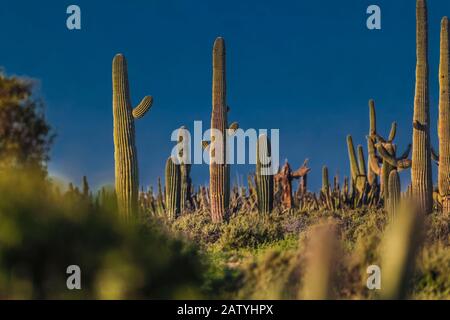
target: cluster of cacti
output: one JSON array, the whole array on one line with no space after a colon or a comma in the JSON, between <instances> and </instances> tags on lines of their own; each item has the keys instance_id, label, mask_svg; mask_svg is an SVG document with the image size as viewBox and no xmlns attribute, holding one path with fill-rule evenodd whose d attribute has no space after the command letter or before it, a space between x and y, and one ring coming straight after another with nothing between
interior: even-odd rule
<instances>
[{"instance_id":1,"label":"cluster of cacti","mask_svg":"<svg viewBox=\"0 0 450 320\"><path fill-rule=\"evenodd\" d=\"M388 186L389 176L392 170L400 171L410 167L411 166L411 162L408 158L410 151L411 145L409 145L404 153L399 157L396 156L396 146L393 142L397 132L397 123L393 121L389 135L387 139L383 138L376 130L376 117L375 104L374 100L369 100L370 127L369 136L367 137L368 145L369 162L370 172L376 176L380 176L380 186L381 196L384 200L385 204L389 196L389 190ZM373 180L373 185L377 180Z\"/></svg>"},{"instance_id":2,"label":"cluster of cacti","mask_svg":"<svg viewBox=\"0 0 450 320\"><path fill-rule=\"evenodd\" d=\"M212 221L216 223L223 221L239 207L249 209L257 208L260 213L269 213L279 204L284 210L296 207L302 210L324 209L333 210L364 206L375 207L383 205L391 218L395 217L401 196L400 171L411 167L411 183L405 197L414 198L422 212L431 212L433 198L446 213L450 212L450 114L449 49L448 18L442 19L441 27L439 125L439 156L432 149L430 143L430 128L428 82L427 13L426 0L417 0L417 52L416 83L413 124L412 160L408 159L411 145L399 157L394 142L398 127L393 121L388 138L384 138L377 132L375 102L369 100L369 123L367 167L363 147L359 144L355 152L352 136L347 135L347 146L350 165L350 180L345 177L342 189L336 176L332 188L330 184L327 167L323 167L321 191L317 194L307 191L307 161L294 173L287 162L275 176L262 171L271 170L270 165L264 164L270 156L270 142L266 134L258 138L256 172L254 177L249 176L248 191L241 187L230 189L230 174L227 162L227 139L237 127L236 123L228 126L227 115L229 108L226 101L225 43L223 38L217 38L214 43L213 56L211 141L203 141L203 148L209 148L210 160L210 185L195 193L190 177L191 164L182 162L178 165L166 163L166 191L164 197L159 190L157 197L147 196L145 207L152 207L151 211L160 214L166 211L169 216L174 218L183 213L198 209L210 210ZM134 142L134 119L142 116L150 108L151 98L147 96L133 112L130 108L125 59L119 55L114 58L113 69L115 154L116 158L116 188L119 206L125 216L130 216L137 204L137 169L136 148ZM431 177L431 158L439 163L438 190L434 194ZM292 180L300 179L297 192L293 195ZM230 197L234 201L230 207Z\"/></svg>"},{"instance_id":3,"label":"cluster of cacti","mask_svg":"<svg viewBox=\"0 0 450 320\"><path fill-rule=\"evenodd\" d=\"M271 156L271 147L269 138L265 135L260 135L258 139L256 157L256 169L255 178L257 193L258 208L259 212L263 214L270 213L273 208L274 184L274 178L272 173L271 162L270 160Z\"/></svg>"},{"instance_id":4,"label":"cluster of cacti","mask_svg":"<svg viewBox=\"0 0 450 320\"><path fill-rule=\"evenodd\" d=\"M127 65L124 55L119 54L114 57L112 66L113 100L114 140L115 174L115 185L118 203L119 212L127 221L137 215L139 185L137 152L135 142L135 131L134 120L142 117L150 109L153 99L149 96L144 97L140 104L133 109L131 105L128 80Z\"/></svg>"}]
</instances>

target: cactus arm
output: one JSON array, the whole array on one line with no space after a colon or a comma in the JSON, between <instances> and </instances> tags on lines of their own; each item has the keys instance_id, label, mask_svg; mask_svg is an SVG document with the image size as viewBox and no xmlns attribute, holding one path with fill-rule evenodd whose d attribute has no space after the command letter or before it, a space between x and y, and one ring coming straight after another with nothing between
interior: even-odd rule
<instances>
[{"instance_id":1,"label":"cactus arm","mask_svg":"<svg viewBox=\"0 0 450 320\"><path fill-rule=\"evenodd\" d=\"M139 119L143 117L151 107L153 102L153 98L150 96L145 96L139 104L133 109L132 114L134 118L135 119Z\"/></svg>"},{"instance_id":2,"label":"cactus arm","mask_svg":"<svg viewBox=\"0 0 450 320\"><path fill-rule=\"evenodd\" d=\"M347 144L349 160L350 164L350 169L353 182L360 173L354 147L353 142L351 135L347 135Z\"/></svg>"},{"instance_id":3,"label":"cactus arm","mask_svg":"<svg viewBox=\"0 0 450 320\"><path fill-rule=\"evenodd\" d=\"M393 122L391 126L391 129L388 137L388 141L391 142L393 141L396 135L397 129L397 123L395 122Z\"/></svg>"},{"instance_id":4,"label":"cactus arm","mask_svg":"<svg viewBox=\"0 0 450 320\"><path fill-rule=\"evenodd\" d=\"M239 125L238 122L234 122L229 126L228 131L229 135L233 135L236 131L237 130L239 129Z\"/></svg>"},{"instance_id":5,"label":"cactus arm","mask_svg":"<svg viewBox=\"0 0 450 320\"><path fill-rule=\"evenodd\" d=\"M406 149L399 158L400 159L404 159L408 158L409 155L411 150L412 145L410 144L409 144Z\"/></svg>"},{"instance_id":6,"label":"cactus arm","mask_svg":"<svg viewBox=\"0 0 450 320\"><path fill-rule=\"evenodd\" d=\"M431 157L433 161L435 161L436 164L439 165L439 154L435 151L433 147L431 147Z\"/></svg>"},{"instance_id":7,"label":"cactus arm","mask_svg":"<svg viewBox=\"0 0 450 320\"><path fill-rule=\"evenodd\" d=\"M305 160L301 167L295 171L293 173L292 171L291 177L294 178L299 178L304 176L308 173L310 172L311 168L307 167L308 161L308 159L305 159Z\"/></svg>"},{"instance_id":8,"label":"cactus arm","mask_svg":"<svg viewBox=\"0 0 450 320\"><path fill-rule=\"evenodd\" d=\"M370 136L372 136L376 135L376 118L375 103L373 99L372 99L370 100L369 101L369 111L370 127L369 132Z\"/></svg>"},{"instance_id":9,"label":"cactus arm","mask_svg":"<svg viewBox=\"0 0 450 320\"><path fill-rule=\"evenodd\" d=\"M377 143L376 148L378 152L383 159L385 161L391 165L392 166L396 167L397 165L397 159L389 153L381 143Z\"/></svg>"},{"instance_id":10,"label":"cactus arm","mask_svg":"<svg viewBox=\"0 0 450 320\"><path fill-rule=\"evenodd\" d=\"M359 174L361 175L365 175L366 169L366 165L364 155L363 147L360 145L359 144L357 148L358 152L358 160Z\"/></svg>"},{"instance_id":11,"label":"cactus arm","mask_svg":"<svg viewBox=\"0 0 450 320\"><path fill-rule=\"evenodd\" d=\"M369 165L371 169L376 175L380 176L381 174L381 168L377 159L377 157L375 153L375 149L373 140L369 137L368 136L368 140L369 160Z\"/></svg>"}]
</instances>

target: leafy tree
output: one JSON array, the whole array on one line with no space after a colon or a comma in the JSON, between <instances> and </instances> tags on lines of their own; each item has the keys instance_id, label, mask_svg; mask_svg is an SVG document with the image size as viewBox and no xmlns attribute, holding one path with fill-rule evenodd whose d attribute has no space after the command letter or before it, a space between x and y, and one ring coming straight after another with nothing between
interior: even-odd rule
<instances>
[{"instance_id":1,"label":"leafy tree","mask_svg":"<svg viewBox=\"0 0 450 320\"><path fill-rule=\"evenodd\" d=\"M46 163L49 158L49 151L54 138L54 134L44 115L44 104L42 100L34 94L35 83L29 79L12 76L6 76L0 69L0 168L11 167L19 167L38 168L46 172Z\"/></svg>"}]
</instances>

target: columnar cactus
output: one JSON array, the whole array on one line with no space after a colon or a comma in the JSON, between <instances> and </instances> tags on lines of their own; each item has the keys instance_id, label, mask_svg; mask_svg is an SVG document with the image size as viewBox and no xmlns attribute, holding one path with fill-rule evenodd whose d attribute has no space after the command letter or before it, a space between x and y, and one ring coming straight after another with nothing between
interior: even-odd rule
<instances>
[{"instance_id":1,"label":"columnar cactus","mask_svg":"<svg viewBox=\"0 0 450 320\"><path fill-rule=\"evenodd\" d=\"M261 134L258 139L256 158L256 174L255 174L257 194L258 208L260 213L265 214L270 213L273 208L274 186L274 178L272 172L270 157L271 157L271 150L270 141L267 135Z\"/></svg>"},{"instance_id":2,"label":"columnar cactus","mask_svg":"<svg viewBox=\"0 0 450 320\"><path fill-rule=\"evenodd\" d=\"M330 189L329 182L328 168L325 166L323 166L322 171L322 187L321 191L325 194L329 194L328 193Z\"/></svg>"},{"instance_id":3,"label":"columnar cactus","mask_svg":"<svg viewBox=\"0 0 450 320\"><path fill-rule=\"evenodd\" d=\"M370 124L369 131L369 137L374 137L376 134L376 120L375 103L373 99L369 99L369 120ZM368 157L368 167L367 176L369 185L377 184L377 175L370 164L372 162L377 160L372 158L375 156L369 152ZM368 149L370 149L369 143L370 145L369 139L368 142Z\"/></svg>"},{"instance_id":4,"label":"columnar cactus","mask_svg":"<svg viewBox=\"0 0 450 320\"><path fill-rule=\"evenodd\" d=\"M352 182L355 187L360 194L362 194L366 186L367 180L365 169L365 164L363 152L361 146L358 146L358 159L357 159L351 135L347 135L347 145L351 172Z\"/></svg>"},{"instance_id":5,"label":"columnar cactus","mask_svg":"<svg viewBox=\"0 0 450 320\"><path fill-rule=\"evenodd\" d=\"M432 185L431 152L430 141L430 127L429 104L428 71L428 59L427 12L426 0L417 0L416 12L417 16L416 26L417 30L417 41L416 45L417 53L416 78L416 82L414 106L413 129L412 158L412 166L411 177L413 197L417 203L421 211L428 213L432 211L432 194L433 190Z\"/></svg>"},{"instance_id":6,"label":"columnar cactus","mask_svg":"<svg viewBox=\"0 0 450 320\"><path fill-rule=\"evenodd\" d=\"M166 211L169 219L175 219L179 216L180 212L181 204L181 178L180 165L175 164L175 163L170 156L166 162L165 171L166 205Z\"/></svg>"},{"instance_id":7,"label":"columnar cactus","mask_svg":"<svg viewBox=\"0 0 450 320\"><path fill-rule=\"evenodd\" d=\"M188 205L192 207L192 203L191 192L192 183L190 175L191 165L189 159L189 145L187 135L187 129L183 126L179 129L178 136L178 147L183 147L178 153L180 166L181 180L181 213L183 213L188 209Z\"/></svg>"},{"instance_id":8,"label":"columnar cactus","mask_svg":"<svg viewBox=\"0 0 450 320\"><path fill-rule=\"evenodd\" d=\"M442 204L443 212L447 214L450 213L450 97L449 93L450 89L449 76L449 44L448 21L448 17L443 17L441 24L440 55L439 78L440 89L439 108L439 121L438 125L439 147L438 189Z\"/></svg>"},{"instance_id":9,"label":"columnar cactus","mask_svg":"<svg viewBox=\"0 0 450 320\"><path fill-rule=\"evenodd\" d=\"M389 177L388 185L389 193L388 191L389 197L387 200L387 210L391 221L393 220L397 212L399 203L400 203L401 192L401 188L400 179L397 170L396 171L395 169L390 172Z\"/></svg>"},{"instance_id":10,"label":"columnar cactus","mask_svg":"<svg viewBox=\"0 0 450 320\"><path fill-rule=\"evenodd\" d=\"M128 220L137 214L138 200L138 186L139 188L137 153L135 142L135 131L134 120L143 117L152 105L152 97L148 96L144 97L137 107L132 109L131 105L128 80L127 65L125 58L121 53L114 57L112 66L113 98L114 147L115 165L115 185L117 196L119 212L124 219Z\"/></svg>"},{"instance_id":11,"label":"columnar cactus","mask_svg":"<svg viewBox=\"0 0 450 320\"><path fill-rule=\"evenodd\" d=\"M212 221L217 224L227 217L229 205L230 184L229 167L226 161L227 159L226 152L228 128L227 116L228 108L226 101L226 73L225 50L225 43L223 38L219 37L214 41L213 54L213 71L212 94L211 139L210 156L211 160L210 167L210 197ZM237 126L234 122L230 129L234 129Z\"/></svg>"}]
</instances>

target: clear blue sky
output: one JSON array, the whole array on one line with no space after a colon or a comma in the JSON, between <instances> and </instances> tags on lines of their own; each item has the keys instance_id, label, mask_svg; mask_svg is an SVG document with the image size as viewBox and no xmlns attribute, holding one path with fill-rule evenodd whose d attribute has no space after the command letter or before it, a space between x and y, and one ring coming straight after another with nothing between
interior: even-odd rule
<instances>
[{"instance_id":1,"label":"clear blue sky","mask_svg":"<svg viewBox=\"0 0 450 320\"><path fill-rule=\"evenodd\" d=\"M410 141L414 91L415 51L415 0L269 1L213 0L179 1L166 0L104 1L24 1L18 0L4 3L0 12L0 63L8 74L26 75L40 80L41 92L47 104L47 114L58 135L51 156L49 167L52 173L62 175L78 183L85 174L94 186L114 181L111 92L111 61L115 53L124 53L128 60L132 100L135 105L146 93L154 96L154 104L150 112L137 123L136 131L139 156L141 185L154 184L163 173L164 163L173 145L170 141L171 131L183 125L192 128L194 120L210 121L211 103L211 52L214 39L222 35L226 39L229 121L239 121L241 128L280 128L282 163L286 157L295 168L308 156L312 170L309 181L311 190L319 189L322 165L327 164L331 175L338 171L343 176L349 172L345 136L352 133L355 144L363 144L366 151L365 136L368 130L368 98L375 98L377 105L379 132L386 135L392 121L398 121L399 127L396 141L402 151ZM441 16L450 15L450 0L429 0L430 87L433 142L437 146L436 126L438 95L439 29ZM71 4L80 5L82 12L82 31L66 30L66 7ZM382 31L371 31L366 28L366 8L372 4L380 5L382 12ZM194 183L205 183L208 179L208 166L203 165L193 168ZM247 166L235 167L232 175L246 174L253 168ZM408 171L402 177L404 184L409 177Z\"/></svg>"}]
</instances>

